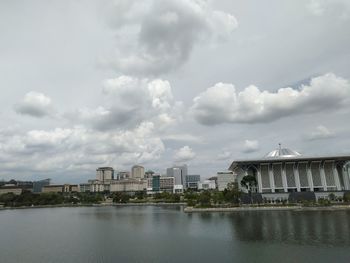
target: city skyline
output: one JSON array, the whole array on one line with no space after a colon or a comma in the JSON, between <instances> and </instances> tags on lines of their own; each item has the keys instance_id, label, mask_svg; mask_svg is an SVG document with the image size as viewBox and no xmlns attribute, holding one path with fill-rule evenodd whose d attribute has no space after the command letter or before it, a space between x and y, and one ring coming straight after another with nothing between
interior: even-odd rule
<instances>
[{"instance_id":1,"label":"city skyline","mask_svg":"<svg viewBox=\"0 0 350 263\"><path fill-rule=\"evenodd\" d=\"M163 174L166 168L187 163L192 174L200 174L203 179L215 175L217 171L227 170L233 160L260 158L281 144L305 155L341 155L350 153L349 123L350 115L349 53L350 35L346 32L350 25L350 3L344 0L282 1L271 1L268 5L257 0L247 3L228 1L170 1L148 0L141 2L130 1L92 1L86 2L38 1L24 2L4 1L0 3L0 31L2 35L0 46L1 91L0 102L0 179L37 180L49 178L58 183L87 181L94 174L96 167L110 166L117 170L129 170L135 163Z\"/></svg>"}]
</instances>

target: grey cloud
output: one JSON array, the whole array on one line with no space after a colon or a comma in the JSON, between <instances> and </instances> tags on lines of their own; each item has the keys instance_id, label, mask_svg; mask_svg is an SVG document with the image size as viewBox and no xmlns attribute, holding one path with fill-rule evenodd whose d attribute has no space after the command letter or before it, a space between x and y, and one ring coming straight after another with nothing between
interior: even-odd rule
<instances>
[{"instance_id":1,"label":"grey cloud","mask_svg":"<svg viewBox=\"0 0 350 263\"><path fill-rule=\"evenodd\" d=\"M322 125L319 125L317 128L308 135L306 135L306 138L309 140L319 140L331 138L335 137L335 133L331 131L326 127Z\"/></svg>"},{"instance_id":2,"label":"grey cloud","mask_svg":"<svg viewBox=\"0 0 350 263\"><path fill-rule=\"evenodd\" d=\"M331 73L329 73L318 77L312 78L309 85L303 85L298 89L294 89L289 87L280 89L276 92L262 91L255 86L250 86L238 93L232 84L219 83L197 96L193 101L192 111L196 120L200 123L206 125L214 125L222 123L253 123L270 122L285 117L293 115L322 112L337 109L346 106L350 96L350 85L348 80L338 77Z\"/></svg>"},{"instance_id":3,"label":"grey cloud","mask_svg":"<svg viewBox=\"0 0 350 263\"><path fill-rule=\"evenodd\" d=\"M47 96L42 93L32 91L27 93L24 97L22 101L14 106L15 111L19 114L26 115L39 118L52 114L52 110L51 99Z\"/></svg>"},{"instance_id":4,"label":"grey cloud","mask_svg":"<svg viewBox=\"0 0 350 263\"><path fill-rule=\"evenodd\" d=\"M170 71L177 68L187 61L195 45L197 45L201 42L206 42L212 39L220 39L221 42L230 35L233 30L237 27L237 21L232 15L218 10L213 10L207 2L200 0L196 1L192 0L179 0L173 1L147 0L140 6L144 8L143 12L135 1L124 2L126 1L117 2L114 15L120 19L113 19L112 23L119 36L115 55L112 62L108 60L102 63L109 64L123 73L131 74L156 75ZM132 42L136 43L134 46L123 44L123 39L127 39L128 43Z\"/></svg>"}]
</instances>

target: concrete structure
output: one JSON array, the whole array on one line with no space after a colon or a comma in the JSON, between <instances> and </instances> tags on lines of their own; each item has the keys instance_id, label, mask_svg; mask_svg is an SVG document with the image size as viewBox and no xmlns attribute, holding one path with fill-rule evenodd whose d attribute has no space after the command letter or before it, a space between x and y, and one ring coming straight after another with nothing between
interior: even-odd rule
<instances>
[{"instance_id":1,"label":"concrete structure","mask_svg":"<svg viewBox=\"0 0 350 263\"><path fill-rule=\"evenodd\" d=\"M186 177L188 174L188 172L187 165L184 165L180 166L174 166L170 168L167 168L167 176L170 177L174 177L175 179L175 185L182 185L182 189L186 188Z\"/></svg>"},{"instance_id":2,"label":"concrete structure","mask_svg":"<svg viewBox=\"0 0 350 263\"><path fill-rule=\"evenodd\" d=\"M114 179L114 169L111 167L101 167L96 170L96 179L100 181L106 181Z\"/></svg>"},{"instance_id":3,"label":"concrete structure","mask_svg":"<svg viewBox=\"0 0 350 263\"><path fill-rule=\"evenodd\" d=\"M91 192L91 184L79 184L79 192Z\"/></svg>"},{"instance_id":4,"label":"concrete structure","mask_svg":"<svg viewBox=\"0 0 350 263\"><path fill-rule=\"evenodd\" d=\"M13 185L6 185L1 187L0 188L0 195L5 194L11 193L15 195L20 195L22 193L23 189L20 187Z\"/></svg>"},{"instance_id":5,"label":"concrete structure","mask_svg":"<svg viewBox=\"0 0 350 263\"><path fill-rule=\"evenodd\" d=\"M231 183L235 182L236 178L236 175L231 171L225 171L221 172L218 172L217 175L217 186L219 191L224 191L224 189L226 189L228 184Z\"/></svg>"},{"instance_id":6,"label":"concrete structure","mask_svg":"<svg viewBox=\"0 0 350 263\"><path fill-rule=\"evenodd\" d=\"M62 185L47 185L42 187L42 192L45 193L65 193L78 192L79 190L79 189L78 185L64 184Z\"/></svg>"},{"instance_id":7,"label":"concrete structure","mask_svg":"<svg viewBox=\"0 0 350 263\"><path fill-rule=\"evenodd\" d=\"M152 180L152 190L154 193L161 192L165 192L163 191L170 192L174 192L174 186L175 178L173 177L163 176L157 175L153 175Z\"/></svg>"},{"instance_id":8,"label":"concrete structure","mask_svg":"<svg viewBox=\"0 0 350 263\"><path fill-rule=\"evenodd\" d=\"M131 175L129 171L121 171L117 173L117 178L115 179L120 180L131 178Z\"/></svg>"},{"instance_id":9,"label":"concrete structure","mask_svg":"<svg viewBox=\"0 0 350 263\"><path fill-rule=\"evenodd\" d=\"M215 181L211 180L206 180L202 182L198 182L198 190L214 190L216 189L216 185Z\"/></svg>"},{"instance_id":10,"label":"concrete structure","mask_svg":"<svg viewBox=\"0 0 350 263\"><path fill-rule=\"evenodd\" d=\"M120 180L118 181L114 180L110 182L109 191L112 192L133 192L146 191L147 189L147 180L137 179L129 178L131 179Z\"/></svg>"},{"instance_id":11,"label":"concrete structure","mask_svg":"<svg viewBox=\"0 0 350 263\"><path fill-rule=\"evenodd\" d=\"M141 179L145 178L145 170L143 166L138 165L134 165L131 170L131 178L136 179Z\"/></svg>"},{"instance_id":12,"label":"concrete structure","mask_svg":"<svg viewBox=\"0 0 350 263\"><path fill-rule=\"evenodd\" d=\"M34 181L33 184L33 191L34 193L38 193L42 192L42 188L45 186L51 185L50 184L50 179L43 179L45 180Z\"/></svg>"},{"instance_id":13,"label":"concrete structure","mask_svg":"<svg viewBox=\"0 0 350 263\"><path fill-rule=\"evenodd\" d=\"M48 186L43 186L42 188L42 192L45 193L62 193L63 191L63 185L46 185Z\"/></svg>"},{"instance_id":14,"label":"concrete structure","mask_svg":"<svg viewBox=\"0 0 350 263\"><path fill-rule=\"evenodd\" d=\"M234 174L240 187L244 190L247 190L240 186L240 182L244 176L249 175L256 177L257 186L251 191L262 194L263 198L267 195L269 199L278 198L286 198L286 193L298 192L326 192L327 195L333 192L342 192L346 190L350 190L350 179L349 174L350 156L309 156L311 157L303 156L297 152L280 146L279 148L269 153L262 158L258 159L248 160L233 161L229 168Z\"/></svg>"},{"instance_id":15,"label":"concrete structure","mask_svg":"<svg viewBox=\"0 0 350 263\"><path fill-rule=\"evenodd\" d=\"M186 178L186 188L189 189L198 189L198 182L200 182L200 175L187 175Z\"/></svg>"}]
</instances>

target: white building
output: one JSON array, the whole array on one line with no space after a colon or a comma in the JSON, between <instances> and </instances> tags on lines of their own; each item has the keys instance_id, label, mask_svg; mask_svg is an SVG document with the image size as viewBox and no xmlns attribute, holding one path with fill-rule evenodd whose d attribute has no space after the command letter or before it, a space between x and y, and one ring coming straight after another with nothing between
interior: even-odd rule
<instances>
[{"instance_id":1,"label":"white building","mask_svg":"<svg viewBox=\"0 0 350 263\"><path fill-rule=\"evenodd\" d=\"M244 176L249 175L256 177L257 186L252 192L260 193L262 197L270 200L274 198L280 199L282 198L286 199L292 192L294 196L302 192L312 192L318 199L318 196L333 193L337 195L346 190L350 190L350 179L349 174L350 156L323 156L319 157L315 156L303 156L298 152L285 148L279 148L269 153L262 158L258 159L233 161L229 168L237 178L238 185L242 190L246 190L239 184Z\"/></svg>"},{"instance_id":2,"label":"white building","mask_svg":"<svg viewBox=\"0 0 350 263\"><path fill-rule=\"evenodd\" d=\"M215 181L211 180L205 180L202 182L198 182L198 190L212 190L216 189L216 185Z\"/></svg>"},{"instance_id":3,"label":"white building","mask_svg":"<svg viewBox=\"0 0 350 263\"><path fill-rule=\"evenodd\" d=\"M96 179L100 181L106 181L114 179L114 169L111 167L101 167L96 170Z\"/></svg>"},{"instance_id":4,"label":"white building","mask_svg":"<svg viewBox=\"0 0 350 263\"><path fill-rule=\"evenodd\" d=\"M170 168L167 168L167 177L174 177L175 179L175 185L182 185L184 190L185 187L186 189L186 177L188 174L188 172L187 165L184 165L180 166L174 166Z\"/></svg>"},{"instance_id":5,"label":"white building","mask_svg":"<svg viewBox=\"0 0 350 263\"><path fill-rule=\"evenodd\" d=\"M231 183L235 182L236 176L232 171L225 171L221 172L218 172L217 174L217 178L218 190L220 191L224 191L224 189L226 189L228 184Z\"/></svg>"},{"instance_id":6,"label":"white building","mask_svg":"<svg viewBox=\"0 0 350 263\"><path fill-rule=\"evenodd\" d=\"M138 165L134 165L131 170L131 177L134 179L143 179L145 176L145 170L143 166Z\"/></svg>"}]
</instances>

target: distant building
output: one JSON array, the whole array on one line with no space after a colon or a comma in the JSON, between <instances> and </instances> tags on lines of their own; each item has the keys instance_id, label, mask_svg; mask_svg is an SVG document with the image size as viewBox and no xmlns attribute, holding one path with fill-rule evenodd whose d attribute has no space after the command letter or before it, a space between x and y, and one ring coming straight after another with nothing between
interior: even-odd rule
<instances>
[{"instance_id":1,"label":"distant building","mask_svg":"<svg viewBox=\"0 0 350 263\"><path fill-rule=\"evenodd\" d=\"M198 190L212 190L216 189L216 186L215 181L211 180L206 180L202 182L198 182Z\"/></svg>"},{"instance_id":2,"label":"distant building","mask_svg":"<svg viewBox=\"0 0 350 263\"><path fill-rule=\"evenodd\" d=\"M114 169L111 167L101 167L96 170L96 179L100 181L106 181L114 179Z\"/></svg>"},{"instance_id":3,"label":"distant building","mask_svg":"<svg viewBox=\"0 0 350 263\"><path fill-rule=\"evenodd\" d=\"M234 160L229 168L237 178L238 185L243 191L247 191L240 183L243 177L247 175L255 177L256 182L256 186L250 190L265 199L272 201L277 200L295 198L306 193L301 192L311 192L315 199L322 198L332 193L334 194L350 190L350 176L349 172L350 162L350 156L304 156L297 152L287 148L283 148L279 144L279 148L272 151L261 158L249 160Z\"/></svg>"},{"instance_id":4,"label":"distant building","mask_svg":"<svg viewBox=\"0 0 350 263\"><path fill-rule=\"evenodd\" d=\"M185 187L186 189L186 177L188 174L188 172L187 165L183 165L181 166L174 166L170 168L167 168L167 176L170 177L174 177L175 179L175 185L181 185L183 190ZM179 186L178 188L180 188Z\"/></svg>"},{"instance_id":5,"label":"distant building","mask_svg":"<svg viewBox=\"0 0 350 263\"><path fill-rule=\"evenodd\" d=\"M62 185L51 185L43 186L42 188L42 192L45 193L65 193L78 192L79 190L78 185L64 184Z\"/></svg>"},{"instance_id":6,"label":"distant building","mask_svg":"<svg viewBox=\"0 0 350 263\"><path fill-rule=\"evenodd\" d=\"M175 181L174 177L163 176L157 175L153 175L152 180L152 191L155 192L171 192L171 194L174 190L174 181Z\"/></svg>"},{"instance_id":7,"label":"distant building","mask_svg":"<svg viewBox=\"0 0 350 263\"><path fill-rule=\"evenodd\" d=\"M89 184L79 184L79 192L91 192L91 185Z\"/></svg>"},{"instance_id":8,"label":"distant building","mask_svg":"<svg viewBox=\"0 0 350 263\"><path fill-rule=\"evenodd\" d=\"M147 180L142 180L130 178L131 179L127 179L118 181L115 180L110 182L110 184L109 188L110 192L135 192L146 191L147 189Z\"/></svg>"},{"instance_id":9,"label":"distant building","mask_svg":"<svg viewBox=\"0 0 350 263\"><path fill-rule=\"evenodd\" d=\"M235 182L236 176L232 171L226 171L222 172L218 172L217 175L217 186L219 191L224 191L227 187L228 184L231 183Z\"/></svg>"},{"instance_id":10,"label":"distant building","mask_svg":"<svg viewBox=\"0 0 350 263\"><path fill-rule=\"evenodd\" d=\"M16 195L20 195L23 191L24 190L20 187L13 185L5 185L1 187L0 188L0 195L5 194L11 193Z\"/></svg>"},{"instance_id":11,"label":"distant building","mask_svg":"<svg viewBox=\"0 0 350 263\"><path fill-rule=\"evenodd\" d=\"M117 174L117 178L115 179L120 180L127 179L131 177L130 172L128 171L119 171Z\"/></svg>"},{"instance_id":12,"label":"distant building","mask_svg":"<svg viewBox=\"0 0 350 263\"><path fill-rule=\"evenodd\" d=\"M131 174L133 179L141 179L145 178L145 170L143 166L138 165L134 165L131 170Z\"/></svg>"},{"instance_id":13,"label":"distant building","mask_svg":"<svg viewBox=\"0 0 350 263\"><path fill-rule=\"evenodd\" d=\"M42 188L45 186L51 185L50 184L50 180L52 179L43 179L45 180L34 181L33 184L33 191L34 193L38 193L42 192Z\"/></svg>"},{"instance_id":14,"label":"distant building","mask_svg":"<svg viewBox=\"0 0 350 263\"><path fill-rule=\"evenodd\" d=\"M186 178L186 188L189 189L197 189L198 187L198 182L200 182L200 175L187 175Z\"/></svg>"}]
</instances>

